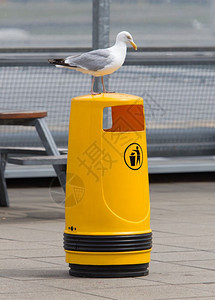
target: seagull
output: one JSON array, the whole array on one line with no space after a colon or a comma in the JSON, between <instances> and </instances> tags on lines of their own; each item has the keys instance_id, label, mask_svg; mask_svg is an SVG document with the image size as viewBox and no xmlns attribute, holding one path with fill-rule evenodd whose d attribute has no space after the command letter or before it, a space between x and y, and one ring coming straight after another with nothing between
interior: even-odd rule
<instances>
[{"instance_id":1,"label":"seagull","mask_svg":"<svg viewBox=\"0 0 215 300\"><path fill-rule=\"evenodd\" d=\"M99 93L94 92L93 87L94 87L95 77L101 77L101 80L103 88L103 93L109 93L105 88L104 81L104 76L112 73L118 70L123 64L126 56L127 46L130 43L135 50L137 50L137 46L136 46L130 33L126 31L122 31L117 35L115 44L111 47L105 49L101 49L95 50L80 54L81 55L70 56L64 59L48 59L49 63L53 64L57 67L67 68L76 70L86 74L89 74L93 76L92 81L91 90L91 94L95 95Z\"/></svg>"}]
</instances>

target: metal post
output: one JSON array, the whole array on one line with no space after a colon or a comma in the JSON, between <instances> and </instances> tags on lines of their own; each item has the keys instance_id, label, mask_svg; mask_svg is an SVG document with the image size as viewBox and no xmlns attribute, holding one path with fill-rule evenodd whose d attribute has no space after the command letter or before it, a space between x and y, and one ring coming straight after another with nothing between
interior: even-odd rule
<instances>
[{"instance_id":1,"label":"metal post","mask_svg":"<svg viewBox=\"0 0 215 300\"><path fill-rule=\"evenodd\" d=\"M7 161L7 154L5 153L1 153L0 151L0 207L9 207L9 201L7 189L7 186L5 178L5 169Z\"/></svg>"},{"instance_id":2,"label":"metal post","mask_svg":"<svg viewBox=\"0 0 215 300\"><path fill-rule=\"evenodd\" d=\"M110 0L93 0L93 18L92 41L92 45L93 49L105 48L109 47L109 30L110 26L109 22L110 18ZM107 129L112 127L111 108L105 108L103 115L103 129ZM102 88L101 79L96 77L94 87L94 91L97 92L102 91ZM104 80L105 86L108 91L108 77L106 76L105 75Z\"/></svg>"},{"instance_id":3,"label":"metal post","mask_svg":"<svg viewBox=\"0 0 215 300\"><path fill-rule=\"evenodd\" d=\"M213 0L211 0L210 3L210 22L212 34L215 35L215 21L214 17L215 9L215 1Z\"/></svg>"},{"instance_id":4,"label":"metal post","mask_svg":"<svg viewBox=\"0 0 215 300\"><path fill-rule=\"evenodd\" d=\"M92 45L93 49L105 48L109 47L109 26L110 4L110 0L93 0L93 18L92 39ZM97 92L102 91L102 87L100 78L96 78L94 86L94 90ZM108 88L108 79L106 75L104 79L105 81L105 86L107 90Z\"/></svg>"}]
</instances>

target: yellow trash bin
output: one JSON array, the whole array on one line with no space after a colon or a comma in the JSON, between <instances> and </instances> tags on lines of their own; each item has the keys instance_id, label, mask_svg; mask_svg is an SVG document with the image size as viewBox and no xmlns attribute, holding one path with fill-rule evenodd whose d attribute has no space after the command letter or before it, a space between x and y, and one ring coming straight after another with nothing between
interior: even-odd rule
<instances>
[{"instance_id":1,"label":"yellow trash bin","mask_svg":"<svg viewBox=\"0 0 215 300\"><path fill-rule=\"evenodd\" d=\"M66 261L69 265L71 275L86 277L122 277L147 275L152 245L152 233L150 227L150 210L148 176L146 135L143 105L143 99L134 95L106 93L94 96L90 95L83 96L72 99L71 106L67 169L66 197L65 204L65 218L64 247L66 254ZM107 106L111 112L111 126L106 130L103 126L103 118L104 110Z\"/></svg>"}]
</instances>

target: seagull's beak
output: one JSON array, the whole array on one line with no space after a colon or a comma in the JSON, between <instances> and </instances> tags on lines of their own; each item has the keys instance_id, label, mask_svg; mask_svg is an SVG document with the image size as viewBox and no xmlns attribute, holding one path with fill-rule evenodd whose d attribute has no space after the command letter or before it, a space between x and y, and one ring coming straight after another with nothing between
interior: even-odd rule
<instances>
[{"instance_id":1,"label":"seagull's beak","mask_svg":"<svg viewBox=\"0 0 215 300\"><path fill-rule=\"evenodd\" d=\"M137 46L133 41L129 41L132 46L134 49L135 50L137 50Z\"/></svg>"}]
</instances>

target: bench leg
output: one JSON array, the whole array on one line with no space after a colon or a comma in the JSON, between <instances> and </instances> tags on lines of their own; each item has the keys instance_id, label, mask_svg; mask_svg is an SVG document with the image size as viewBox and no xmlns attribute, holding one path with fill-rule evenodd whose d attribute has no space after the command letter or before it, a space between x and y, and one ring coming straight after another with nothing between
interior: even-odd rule
<instances>
[{"instance_id":1,"label":"bench leg","mask_svg":"<svg viewBox=\"0 0 215 300\"><path fill-rule=\"evenodd\" d=\"M35 126L38 133L45 148L48 155L60 155L55 142L48 128L44 119L36 119L35 122ZM66 177L65 166L63 165L53 165L53 169L54 168L57 175L60 183L64 191L65 191L66 181Z\"/></svg>"},{"instance_id":2,"label":"bench leg","mask_svg":"<svg viewBox=\"0 0 215 300\"><path fill-rule=\"evenodd\" d=\"M8 195L6 182L5 177L5 170L7 159L7 154L3 153L0 153L0 207L9 207L9 199Z\"/></svg>"}]
</instances>

